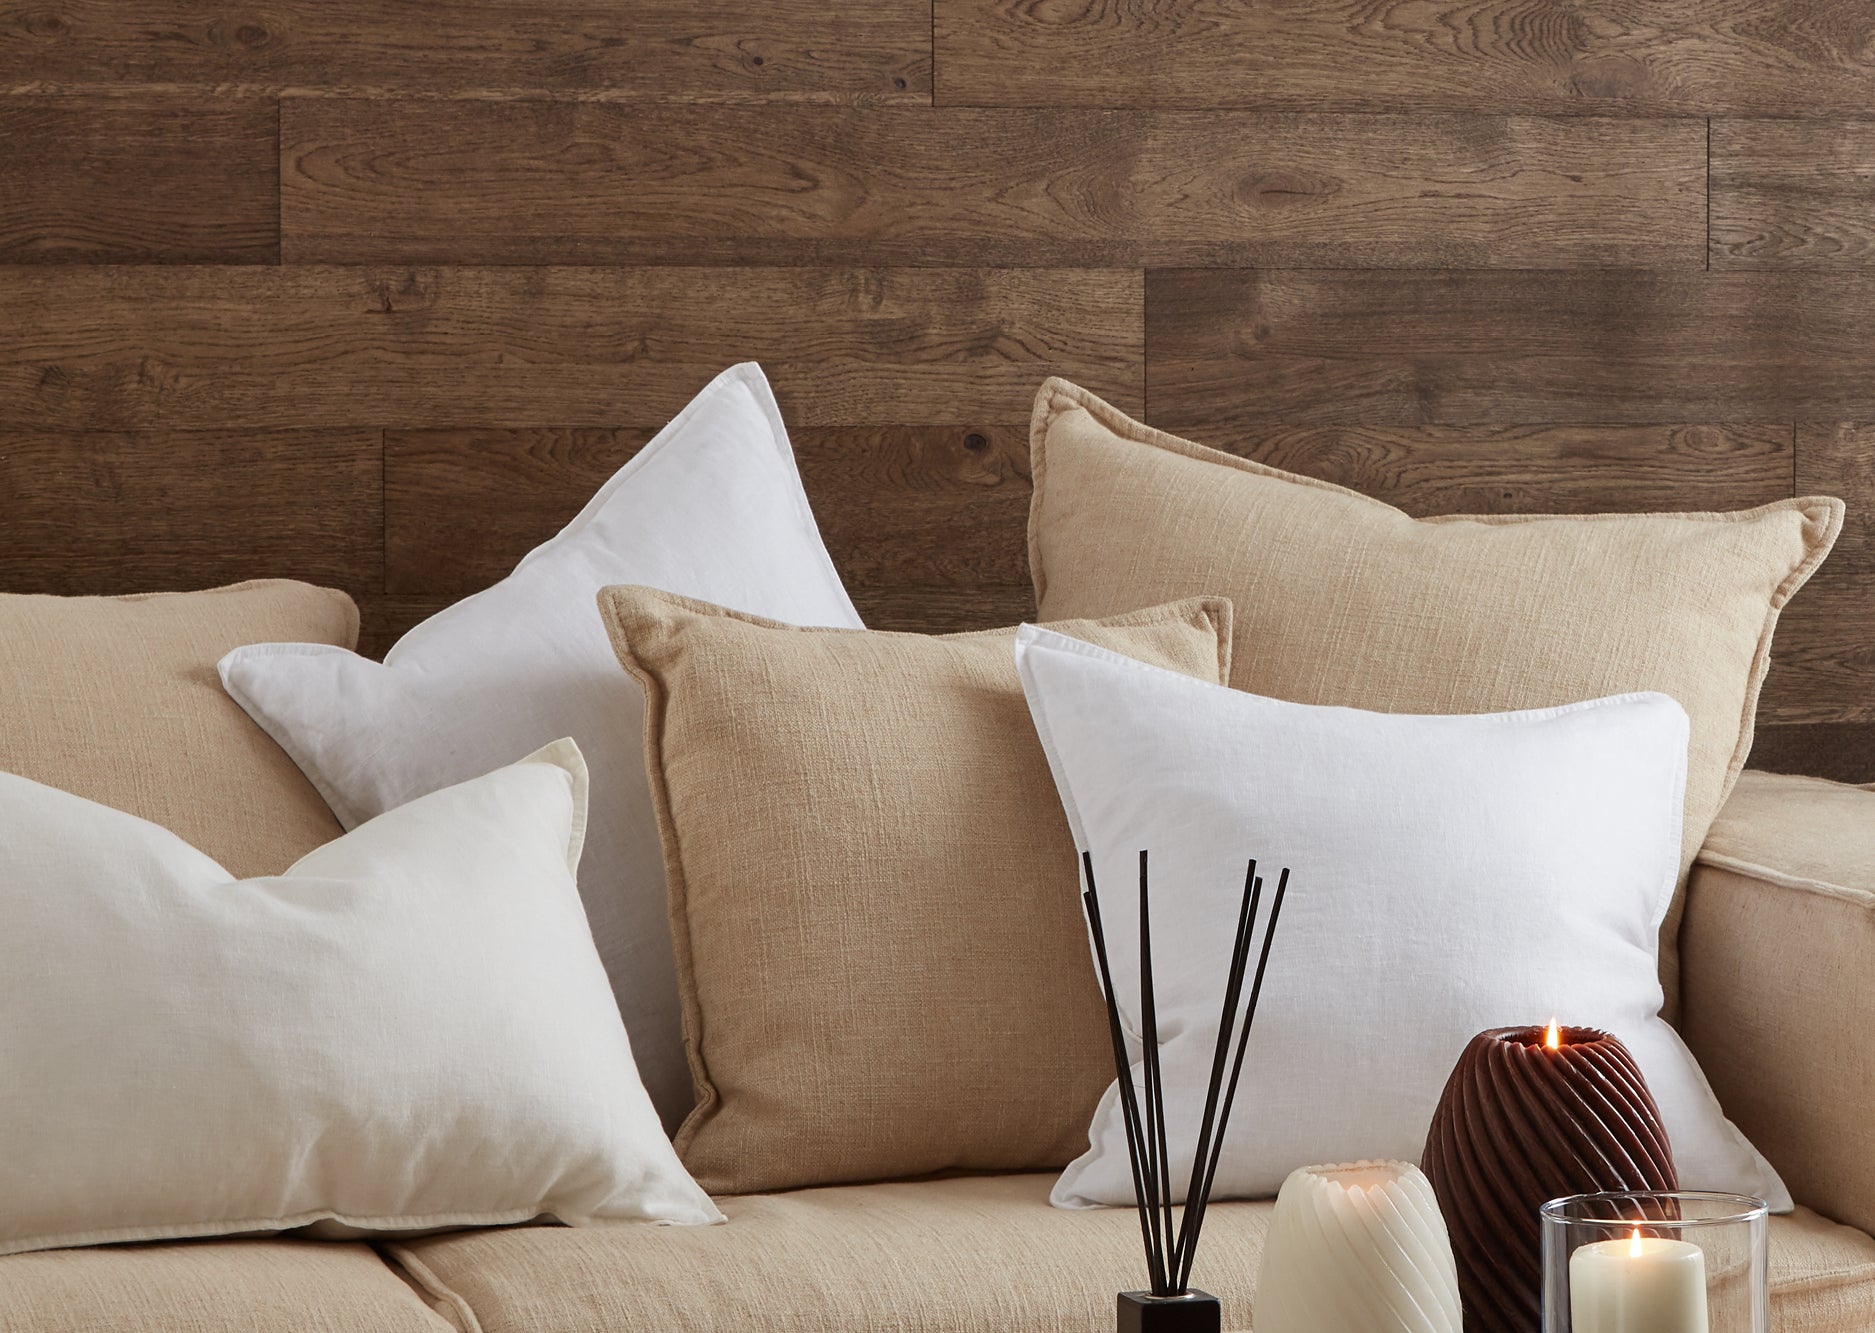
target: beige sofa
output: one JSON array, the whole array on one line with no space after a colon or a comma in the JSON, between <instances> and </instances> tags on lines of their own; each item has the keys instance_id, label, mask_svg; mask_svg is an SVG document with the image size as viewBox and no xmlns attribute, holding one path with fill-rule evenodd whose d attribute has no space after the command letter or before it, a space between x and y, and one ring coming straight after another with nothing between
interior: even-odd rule
<instances>
[{"instance_id":1,"label":"beige sofa","mask_svg":"<svg viewBox=\"0 0 1875 1333\"><path fill-rule=\"evenodd\" d=\"M626 1330L1098 1330L1112 1328L1114 1291L1139 1282L1138 1227L1129 1212L1064 1213L1047 1206L1048 1175L891 1182L722 1201L729 1225L697 1229L621 1225L588 1229L533 1227L465 1232L371 1245L286 1238L220 1240L44 1252L0 1259L0 1331L161 1330L167 1333L413 1333L454 1328L494 1333L619 1333ZM1695 873L1683 930L1685 1030L1728 1111L1780 1169L1805 1207L1772 1223L1772 1314L1779 1333L1875 1328L1875 1028L1875 792L1808 779L1746 773L1712 832ZM1248 1328L1267 1203L1230 1203L1211 1210L1197 1280L1224 1299L1227 1327Z\"/></svg>"}]
</instances>

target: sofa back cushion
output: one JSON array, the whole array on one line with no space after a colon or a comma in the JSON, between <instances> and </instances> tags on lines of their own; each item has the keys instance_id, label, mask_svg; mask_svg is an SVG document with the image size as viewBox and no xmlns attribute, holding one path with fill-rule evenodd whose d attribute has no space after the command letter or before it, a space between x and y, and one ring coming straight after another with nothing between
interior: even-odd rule
<instances>
[{"instance_id":1,"label":"sofa back cushion","mask_svg":"<svg viewBox=\"0 0 1875 1333\"><path fill-rule=\"evenodd\" d=\"M166 827L240 877L276 873L341 831L323 800L290 759L222 690L215 667L220 657L237 646L271 639L352 647L357 638L357 610L345 594L290 581L268 580L197 592L115 597L0 596L0 770L67 791Z\"/></svg>"},{"instance_id":2,"label":"sofa back cushion","mask_svg":"<svg viewBox=\"0 0 1875 1333\"><path fill-rule=\"evenodd\" d=\"M1012 630L935 637L792 627L642 588L611 588L600 595L617 652L644 688L646 749L665 850L686 1043L700 1100L675 1140L686 1165L711 1193L739 1193L956 1170L1058 1168L1084 1148L1088 1118L1112 1072L1112 1048L1079 908L1077 855L1015 674ZM1227 666L1228 606L1200 599L1097 623L1075 622L1063 632L1217 683Z\"/></svg>"},{"instance_id":3,"label":"sofa back cushion","mask_svg":"<svg viewBox=\"0 0 1875 1333\"><path fill-rule=\"evenodd\" d=\"M1679 883L1751 748L1754 712L1779 610L1825 558L1842 524L1843 505L1827 497L1789 500L1738 513L1566 516L1449 516L1420 520L1359 493L1204 447L1143 425L1068 382L1051 378L1039 392L1032 422L1031 571L1043 620L1101 616L1201 593L1228 597L1234 605L1232 687L1291 702L1419 714L1506 712L1652 689L1677 699L1692 719ZM1661 966L1670 1011L1677 992L1679 894L1663 927Z\"/></svg>"}]
</instances>

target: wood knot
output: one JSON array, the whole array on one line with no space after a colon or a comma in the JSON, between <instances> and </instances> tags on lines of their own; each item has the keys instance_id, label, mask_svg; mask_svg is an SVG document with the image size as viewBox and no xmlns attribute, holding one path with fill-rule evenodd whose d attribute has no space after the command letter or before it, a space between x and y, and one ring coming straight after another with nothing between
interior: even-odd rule
<instances>
[{"instance_id":1,"label":"wood knot","mask_svg":"<svg viewBox=\"0 0 1875 1333\"><path fill-rule=\"evenodd\" d=\"M68 31L69 25L61 14L51 10L27 11L20 18L21 29L30 37L60 37Z\"/></svg>"}]
</instances>

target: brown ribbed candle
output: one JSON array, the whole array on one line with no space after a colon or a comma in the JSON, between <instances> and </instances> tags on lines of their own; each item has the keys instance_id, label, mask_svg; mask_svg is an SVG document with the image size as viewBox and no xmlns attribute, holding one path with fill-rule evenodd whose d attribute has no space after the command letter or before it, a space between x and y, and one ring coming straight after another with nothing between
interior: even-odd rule
<instances>
[{"instance_id":1,"label":"brown ribbed candle","mask_svg":"<svg viewBox=\"0 0 1875 1333\"><path fill-rule=\"evenodd\" d=\"M1556 1197L1607 1190L1673 1190L1679 1188L1671 1148L1654 1101L1632 1056L1618 1039L1595 1029L1561 1028L1557 1049L1549 1048L1544 1027L1489 1030L1471 1039L1448 1080L1432 1122L1422 1162L1444 1214L1456 1258L1466 1333L1540 1333L1542 1268L1538 1208Z\"/></svg>"}]
</instances>

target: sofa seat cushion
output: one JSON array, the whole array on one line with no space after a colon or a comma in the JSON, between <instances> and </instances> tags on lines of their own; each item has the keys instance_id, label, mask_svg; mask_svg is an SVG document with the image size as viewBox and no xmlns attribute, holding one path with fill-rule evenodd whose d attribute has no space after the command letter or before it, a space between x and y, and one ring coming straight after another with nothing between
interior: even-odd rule
<instances>
[{"instance_id":1,"label":"sofa seat cushion","mask_svg":"<svg viewBox=\"0 0 1875 1333\"><path fill-rule=\"evenodd\" d=\"M730 1222L710 1229L629 1224L577 1229L531 1227L436 1236L389 1246L406 1267L464 1327L484 1333L623 1333L680 1328L689 1333L817 1333L888 1327L900 1333L1109 1333L1116 1291L1144 1285L1139 1223L1131 1210L1065 1211L1048 1205L1051 1173L828 1188L718 1200ZM1772 1220L1773 1321L1782 1333L1827 1333L1875 1327L1875 1240L1802 1209ZM1222 1298L1227 1328L1246 1329L1270 1203L1215 1203L1207 1216L1193 1281Z\"/></svg>"},{"instance_id":2,"label":"sofa seat cushion","mask_svg":"<svg viewBox=\"0 0 1875 1333\"><path fill-rule=\"evenodd\" d=\"M422 1297L369 1247L359 1244L280 1239L247 1239L116 1246L45 1251L0 1258L0 1333L246 1333L446 1333L453 1325L426 1305Z\"/></svg>"}]
</instances>

